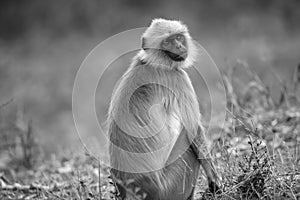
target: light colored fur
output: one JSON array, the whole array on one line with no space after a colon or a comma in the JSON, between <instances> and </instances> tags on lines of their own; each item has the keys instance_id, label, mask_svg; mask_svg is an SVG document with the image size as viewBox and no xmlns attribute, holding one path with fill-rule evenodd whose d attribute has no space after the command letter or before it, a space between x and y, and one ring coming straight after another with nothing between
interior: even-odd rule
<instances>
[{"instance_id":1,"label":"light colored fur","mask_svg":"<svg viewBox=\"0 0 300 200\"><path fill-rule=\"evenodd\" d=\"M182 33L187 37L188 50L189 54L186 60L182 62L176 62L166 58L163 54L158 52L154 49L142 50L135 56L129 68L121 78L118 85L114 91L109 110L108 124L109 126L109 134L111 142L110 147L111 166L115 169L113 174L115 178L123 180L134 179L138 186L145 190L149 193L156 192L160 199L187 199L191 194L193 190L191 184L195 183L200 165L198 158L203 159L206 153L206 143L201 126L201 117L197 98L190 79L187 74L182 68L187 67L193 64L195 54L193 45L186 26L177 21L159 19L155 19L143 35L146 45L155 47L157 48L162 40L170 35L177 33ZM196 136L198 137L196 146L199 147L198 155L193 153L190 146ZM174 190L181 194L172 194ZM135 174L131 172L145 172ZM150 181L145 185L143 185L145 181ZM130 172L126 174L126 169Z\"/></svg>"},{"instance_id":2,"label":"light colored fur","mask_svg":"<svg viewBox=\"0 0 300 200\"><path fill-rule=\"evenodd\" d=\"M168 20L159 18L161 19L154 19L149 27L141 37L144 38L146 51L142 49L138 54L138 57L142 59L152 66L160 66L162 65L166 67L177 68L177 67L182 68L186 68L191 66L197 57L198 53L197 47L195 46L193 41L188 31L188 28L182 22L174 20ZM175 62L158 50L162 41L170 36L179 33L184 35L186 39L187 43L188 55L184 61L180 62Z\"/></svg>"}]
</instances>

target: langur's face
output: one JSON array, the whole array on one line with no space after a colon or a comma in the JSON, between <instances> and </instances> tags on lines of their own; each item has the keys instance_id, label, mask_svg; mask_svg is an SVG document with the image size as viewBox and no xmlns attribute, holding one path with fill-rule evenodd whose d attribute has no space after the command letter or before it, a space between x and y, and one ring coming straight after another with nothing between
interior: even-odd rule
<instances>
[{"instance_id":1,"label":"langur's face","mask_svg":"<svg viewBox=\"0 0 300 200\"><path fill-rule=\"evenodd\" d=\"M187 52L188 54L187 48L187 44L186 39L184 35L180 33L178 33L170 36L162 41L161 46L162 51L169 57L173 60L178 62L180 61L184 61L187 57Z\"/></svg>"}]
</instances>

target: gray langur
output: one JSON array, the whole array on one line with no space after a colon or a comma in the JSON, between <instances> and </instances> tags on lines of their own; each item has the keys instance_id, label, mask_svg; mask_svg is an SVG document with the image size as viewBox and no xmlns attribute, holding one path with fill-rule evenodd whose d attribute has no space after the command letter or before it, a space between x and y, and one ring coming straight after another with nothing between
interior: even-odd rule
<instances>
[{"instance_id":1,"label":"gray langur","mask_svg":"<svg viewBox=\"0 0 300 200\"><path fill-rule=\"evenodd\" d=\"M207 149L206 141L201 123L201 116L196 95L189 76L183 69L192 66L197 56L197 49L185 25L180 21L160 19L154 19L142 36L142 48L133 59L129 68L121 78L113 93L109 110L108 123L110 146L111 175L116 185L121 199L126 199L126 191L120 181L125 183L131 180L129 187L140 188L139 193L145 193L148 200L182 200L193 199L193 192L201 165L206 174L210 190L214 192L219 189L218 177Z\"/></svg>"}]
</instances>

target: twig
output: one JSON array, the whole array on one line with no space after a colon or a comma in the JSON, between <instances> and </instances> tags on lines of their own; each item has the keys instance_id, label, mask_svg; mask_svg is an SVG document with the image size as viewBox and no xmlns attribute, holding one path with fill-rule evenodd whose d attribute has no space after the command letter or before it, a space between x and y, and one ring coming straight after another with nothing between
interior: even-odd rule
<instances>
[{"instance_id":1,"label":"twig","mask_svg":"<svg viewBox=\"0 0 300 200\"><path fill-rule=\"evenodd\" d=\"M236 120L242 125L244 126L245 130L246 130L250 133L256 137L258 137L258 135L252 130L251 129L252 127L249 128L242 120L241 122L241 118L240 120L237 116L236 117L234 113L230 113L232 112L227 108L226 107L226 111L231 114L232 117Z\"/></svg>"},{"instance_id":2,"label":"twig","mask_svg":"<svg viewBox=\"0 0 300 200\"><path fill-rule=\"evenodd\" d=\"M102 200L101 185L101 167L100 158L98 161L98 180L99 184L98 182L99 186L98 185L99 188L99 194L100 200Z\"/></svg>"},{"instance_id":3,"label":"twig","mask_svg":"<svg viewBox=\"0 0 300 200\"><path fill-rule=\"evenodd\" d=\"M293 92L296 92L298 85L300 81L300 62L299 65L296 67L293 75L294 75L293 77L292 88Z\"/></svg>"},{"instance_id":4,"label":"twig","mask_svg":"<svg viewBox=\"0 0 300 200\"><path fill-rule=\"evenodd\" d=\"M0 105L0 110L12 102L13 102L14 99L12 98L10 99L6 102Z\"/></svg>"}]
</instances>

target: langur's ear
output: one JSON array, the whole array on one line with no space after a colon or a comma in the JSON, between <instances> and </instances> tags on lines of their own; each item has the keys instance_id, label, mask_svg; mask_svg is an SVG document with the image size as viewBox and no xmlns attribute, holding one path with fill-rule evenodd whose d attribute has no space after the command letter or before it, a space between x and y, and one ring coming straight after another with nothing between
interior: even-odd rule
<instances>
[{"instance_id":1,"label":"langur's ear","mask_svg":"<svg viewBox=\"0 0 300 200\"><path fill-rule=\"evenodd\" d=\"M146 50L146 42L144 37L142 37L141 42L142 42L141 46L142 44L142 49L145 50Z\"/></svg>"}]
</instances>

